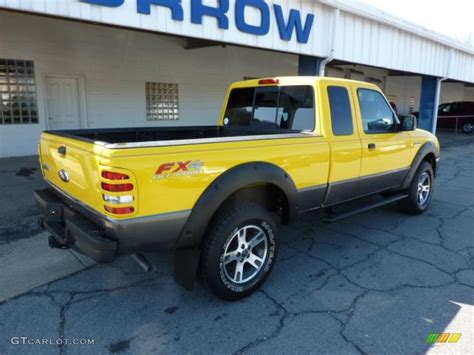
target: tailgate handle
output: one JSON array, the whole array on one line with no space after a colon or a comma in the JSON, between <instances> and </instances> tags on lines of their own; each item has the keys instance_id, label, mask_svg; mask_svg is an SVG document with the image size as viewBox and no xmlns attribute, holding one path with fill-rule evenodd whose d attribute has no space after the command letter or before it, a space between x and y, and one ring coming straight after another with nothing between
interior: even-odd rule
<instances>
[{"instance_id":1,"label":"tailgate handle","mask_svg":"<svg viewBox=\"0 0 474 355\"><path fill-rule=\"evenodd\" d=\"M60 155L66 155L66 147L64 146L59 146L57 150Z\"/></svg>"}]
</instances>

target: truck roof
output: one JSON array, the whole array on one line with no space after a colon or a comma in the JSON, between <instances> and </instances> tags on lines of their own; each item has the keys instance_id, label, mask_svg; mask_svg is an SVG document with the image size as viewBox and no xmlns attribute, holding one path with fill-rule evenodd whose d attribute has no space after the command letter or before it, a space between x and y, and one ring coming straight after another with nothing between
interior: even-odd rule
<instances>
[{"instance_id":1,"label":"truck roof","mask_svg":"<svg viewBox=\"0 0 474 355\"><path fill-rule=\"evenodd\" d=\"M277 76L273 77L266 77L247 80L238 81L231 84L232 87L252 87L266 85L311 85L322 82L326 81L330 81L332 83L338 82L343 83L353 83L362 84L365 86L371 86L378 89L376 85L366 82L348 79L340 78L329 77L309 76Z\"/></svg>"}]
</instances>

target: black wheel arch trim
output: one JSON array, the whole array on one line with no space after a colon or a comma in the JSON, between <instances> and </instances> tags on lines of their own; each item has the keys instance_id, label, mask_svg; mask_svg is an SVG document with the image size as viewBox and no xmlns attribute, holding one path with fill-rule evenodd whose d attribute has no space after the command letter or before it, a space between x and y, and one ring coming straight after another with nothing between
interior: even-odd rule
<instances>
[{"instance_id":1,"label":"black wheel arch trim","mask_svg":"<svg viewBox=\"0 0 474 355\"><path fill-rule=\"evenodd\" d=\"M402 185L402 190L408 189L418 168L421 163L430 153L434 155L437 160L439 157L439 150L436 145L432 142L425 142L420 148L414 158L410 166L410 169ZM435 165L433 168L434 173L436 173L437 168ZM437 161L434 162L437 164Z\"/></svg>"},{"instance_id":2,"label":"black wheel arch trim","mask_svg":"<svg viewBox=\"0 0 474 355\"><path fill-rule=\"evenodd\" d=\"M215 179L206 189L197 201L176 243L175 258L175 277L177 282L188 289L192 288L195 280L199 263L202 241L213 216L224 201L237 191L246 187L261 184L273 184L284 192L288 203L290 220L297 216L297 187L287 172L275 165L267 162L253 162L238 165L226 171Z\"/></svg>"}]
</instances>

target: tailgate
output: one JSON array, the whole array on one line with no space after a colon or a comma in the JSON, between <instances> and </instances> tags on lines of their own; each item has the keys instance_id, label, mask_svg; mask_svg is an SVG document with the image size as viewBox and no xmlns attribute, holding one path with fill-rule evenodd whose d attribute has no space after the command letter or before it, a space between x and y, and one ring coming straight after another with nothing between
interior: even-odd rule
<instances>
[{"instance_id":1,"label":"tailgate","mask_svg":"<svg viewBox=\"0 0 474 355\"><path fill-rule=\"evenodd\" d=\"M39 151L43 176L50 182L68 195L76 199L101 212L102 202L101 204L100 181L100 154L102 147L93 143L72 138L68 138L52 133L42 133L40 142Z\"/></svg>"}]
</instances>

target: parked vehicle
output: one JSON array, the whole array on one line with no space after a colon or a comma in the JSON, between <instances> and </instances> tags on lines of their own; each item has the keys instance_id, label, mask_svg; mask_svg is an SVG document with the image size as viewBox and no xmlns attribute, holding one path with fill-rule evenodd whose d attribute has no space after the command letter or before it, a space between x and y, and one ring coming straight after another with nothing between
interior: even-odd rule
<instances>
[{"instance_id":1,"label":"parked vehicle","mask_svg":"<svg viewBox=\"0 0 474 355\"><path fill-rule=\"evenodd\" d=\"M147 263L140 253L165 248L174 248L176 280L191 289L198 272L215 296L229 300L240 299L252 293L264 282L275 264L278 245L278 225L291 223L302 213L337 205L369 195L378 195L376 200L352 210L328 215L324 221L334 222L351 214L396 201L404 211L415 214L423 213L430 204L439 157L439 142L430 132L416 129L416 119L412 116L402 117L400 122L378 87L372 84L342 79L309 77L282 77L238 82L229 87L217 126L192 127L92 129L42 132L39 148L42 172L49 187L35 192L35 198L44 210L43 226L51 233L50 247L72 248L100 262L110 262L120 255L134 254L143 265Z\"/></svg>"},{"instance_id":2,"label":"parked vehicle","mask_svg":"<svg viewBox=\"0 0 474 355\"><path fill-rule=\"evenodd\" d=\"M460 101L456 102L444 103L438 106L438 111L437 128L457 128L468 134L472 133L474 129L474 101ZM417 118L420 112L416 112L415 115Z\"/></svg>"},{"instance_id":3,"label":"parked vehicle","mask_svg":"<svg viewBox=\"0 0 474 355\"><path fill-rule=\"evenodd\" d=\"M465 133L472 133L474 126L474 102L465 101L463 102L459 102L445 103L440 105L438 109L438 121L437 126L441 128L456 128L456 119L458 120L457 127Z\"/></svg>"}]
</instances>

